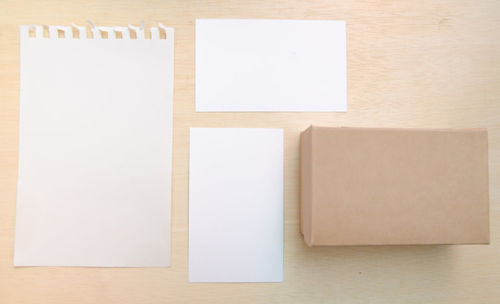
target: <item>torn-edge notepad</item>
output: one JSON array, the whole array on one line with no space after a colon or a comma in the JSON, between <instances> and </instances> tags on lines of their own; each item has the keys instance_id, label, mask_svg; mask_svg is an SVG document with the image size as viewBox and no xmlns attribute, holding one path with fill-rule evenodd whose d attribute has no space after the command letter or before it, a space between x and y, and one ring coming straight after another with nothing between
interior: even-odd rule
<instances>
[{"instance_id":1,"label":"torn-edge notepad","mask_svg":"<svg viewBox=\"0 0 500 304\"><path fill-rule=\"evenodd\" d=\"M189 204L189 282L281 282L283 278L283 129L191 128L190 133Z\"/></svg>"},{"instance_id":2,"label":"torn-edge notepad","mask_svg":"<svg viewBox=\"0 0 500 304\"><path fill-rule=\"evenodd\" d=\"M20 98L19 161L14 266L87 266L110 267L165 267L170 265L170 229L174 40L173 29L160 26L146 30L142 27L91 27L88 32L84 26L49 26L46 38L42 26L20 26Z\"/></svg>"},{"instance_id":3,"label":"torn-edge notepad","mask_svg":"<svg viewBox=\"0 0 500 304\"><path fill-rule=\"evenodd\" d=\"M347 108L346 47L346 36L345 21L323 20L274 20L196 19L196 112L345 112Z\"/></svg>"}]
</instances>

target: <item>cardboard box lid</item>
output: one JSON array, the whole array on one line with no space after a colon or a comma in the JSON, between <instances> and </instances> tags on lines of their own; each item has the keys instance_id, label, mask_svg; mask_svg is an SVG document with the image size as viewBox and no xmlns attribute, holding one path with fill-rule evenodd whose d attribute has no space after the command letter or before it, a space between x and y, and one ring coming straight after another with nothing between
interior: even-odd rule
<instances>
[{"instance_id":1,"label":"cardboard box lid","mask_svg":"<svg viewBox=\"0 0 500 304\"><path fill-rule=\"evenodd\" d=\"M313 127L306 130L301 136L301 230L307 245L363 245L386 244L460 244L489 243L489 196L487 131L483 129L389 129Z\"/></svg>"}]
</instances>

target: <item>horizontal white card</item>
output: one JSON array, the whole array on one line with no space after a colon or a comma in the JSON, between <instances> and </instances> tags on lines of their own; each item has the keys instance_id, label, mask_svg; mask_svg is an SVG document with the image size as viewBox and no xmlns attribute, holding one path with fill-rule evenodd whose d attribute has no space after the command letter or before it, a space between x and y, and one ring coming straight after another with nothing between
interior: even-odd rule
<instances>
[{"instance_id":1,"label":"horizontal white card","mask_svg":"<svg viewBox=\"0 0 500 304\"><path fill-rule=\"evenodd\" d=\"M275 112L321 112L334 111L343 112L347 110L346 66L346 38L345 21L323 20L246 20L224 19L196 19L196 112L258 112L262 111Z\"/></svg>"},{"instance_id":2,"label":"horizontal white card","mask_svg":"<svg viewBox=\"0 0 500 304\"><path fill-rule=\"evenodd\" d=\"M192 128L190 132L189 203L189 282L279 282L283 280L283 129L244 129Z\"/></svg>"}]
</instances>

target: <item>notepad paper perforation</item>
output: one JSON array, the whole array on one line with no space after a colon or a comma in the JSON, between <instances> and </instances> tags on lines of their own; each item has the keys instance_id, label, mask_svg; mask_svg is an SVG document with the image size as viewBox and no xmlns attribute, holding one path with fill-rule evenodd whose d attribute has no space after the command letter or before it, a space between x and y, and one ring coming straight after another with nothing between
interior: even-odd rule
<instances>
[{"instance_id":1,"label":"notepad paper perforation","mask_svg":"<svg viewBox=\"0 0 500 304\"><path fill-rule=\"evenodd\" d=\"M142 40L148 39L157 40L166 40L173 39L173 28L167 27L160 23L157 26L149 27L149 31L143 26L135 26L131 25L125 26L93 26L92 23L90 27L73 24L70 26L61 26L51 25L47 26L39 25L24 25L20 27L22 37L37 38L62 39L62 38L73 39L118 39L133 40L137 39ZM103 37L103 33L106 33L106 38ZM61 32L62 37L59 36Z\"/></svg>"}]
</instances>

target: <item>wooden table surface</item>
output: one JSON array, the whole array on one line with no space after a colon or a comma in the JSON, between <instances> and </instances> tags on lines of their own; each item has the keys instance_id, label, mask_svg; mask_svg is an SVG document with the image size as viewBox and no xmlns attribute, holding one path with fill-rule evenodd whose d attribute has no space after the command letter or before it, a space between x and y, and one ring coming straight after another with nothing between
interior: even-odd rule
<instances>
[{"instance_id":1,"label":"wooden table surface","mask_svg":"<svg viewBox=\"0 0 500 304\"><path fill-rule=\"evenodd\" d=\"M500 1L434 1L348 1L168 1L164 0L130 1L79 0L63 1L0 1L0 304L38 303L275 303L500 303ZM13 257L18 141L19 81L19 51L18 26L23 24L68 25L72 23L85 24L88 18L98 25L117 25L138 24L143 18L147 26L160 22L175 28L175 80L172 225L172 268L101 268L13 267ZM299 133L311 124L334 126L412 127L487 127L489 131L491 222L491 245L453 246L404 246L307 248L301 238L298 228L298 155ZM277 127L285 129L285 227L284 282L248 284L189 284L187 280L188 216L188 127ZM194 18L343 19L347 21L348 113L195 113Z\"/></svg>"}]
</instances>

